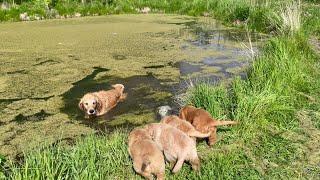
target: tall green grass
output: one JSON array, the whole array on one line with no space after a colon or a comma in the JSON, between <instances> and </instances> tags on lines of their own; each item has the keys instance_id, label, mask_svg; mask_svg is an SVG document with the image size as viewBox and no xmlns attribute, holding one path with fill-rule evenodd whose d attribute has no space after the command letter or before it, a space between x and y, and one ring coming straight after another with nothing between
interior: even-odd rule
<instances>
[{"instance_id":1,"label":"tall green grass","mask_svg":"<svg viewBox=\"0 0 320 180\"><path fill-rule=\"evenodd\" d=\"M190 89L187 97L187 103L206 109L215 117L221 119L232 119L240 121L240 125L231 131L229 135L231 142L236 142L240 141L246 144L235 151L240 152L245 151L248 158L242 161L241 164L253 163L270 164L265 167L261 165L263 169L255 168L263 177L282 178L289 178L316 177L320 171L316 165L311 165L314 169L314 171L306 173L305 166L310 165L307 159L310 152L302 147L307 145L309 136L303 133L310 131L299 125L306 119L301 119L297 114L302 111L306 111L314 113L319 113L320 75L318 71L320 64L318 58L309 47L307 40L303 35L295 35L291 37L284 36L271 39L265 46L263 50L263 55L257 58L248 72L248 78L244 79L236 78L228 87L221 85L200 84ZM313 123L309 128L318 128L318 133L320 129L318 125L320 121L319 117L309 116ZM298 136L306 138L303 140L297 140ZM221 162L222 167L225 163ZM226 175L221 176L226 178ZM319 146L314 144L315 147Z\"/></svg>"},{"instance_id":2,"label":"tall green grass","mask_svg":"<svg viewBox=\"0 0 320 180\"><path fill-rule=\"evenodd\" d=\"M111 135L97 136L99 135L93 135L83 138L78 139L74 146L67 146L64 144L59 144L39 149L25 155L23 160L19 163L8 163L7 168L8 178L15 180L23 179L24 180L28 179L32 180L41 179L124 179L129 178L131 179L135 177L131 164L132 164L127 151L126 141L127 137L126 133L121 131L117 131Z\"/></svg>"},{"instance_id":3,"label":"tall green grass","mask_svg":"<svg viewBox=\"0 0 320 180\"><path fill-rule=\"evenodd\" d=\"M308 4L310 5L305 5L303 9L304 9L303 16L303 29L304 29L306 33L311 34L317 36L318 39L320 39L320 6L315 6L311 4L312 5Z\"/></svg>"}]
</instances>

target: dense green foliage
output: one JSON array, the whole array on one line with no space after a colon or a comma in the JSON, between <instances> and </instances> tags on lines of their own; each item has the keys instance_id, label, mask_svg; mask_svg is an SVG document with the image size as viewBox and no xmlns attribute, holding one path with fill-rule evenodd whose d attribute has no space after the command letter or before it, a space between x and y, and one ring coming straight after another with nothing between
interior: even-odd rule
<instances>
[{"instance_id":1,"label":"dense green foliage","mask_svg":"<svg viewBox=\"0 0 320 180\"><path fill-rule=\"evenodd\" d=\"M127 13L139 13L139 11L145 7L149 7L152 13L171 13L184 14L196 16L203 15L209 15L224 22L229 25L234 24L241 26L244 24L248 24L249 28L261 32L274 32L281 24L281 19L278 15L288 3L295 2L292 0L267 0L263 1L241 0L187 0L183 1L179 0L162 1L156 0L96 0L85 2L87 1L57 0L58 1L40 0L33 1L20 1L14 3L20 3L12 5L12 0L9 4L11 9L5 10L0 10L0 21L17 21L20 19L19 15L26 12L30 16L30 20L36 19L36 17L45 18L50 18L73 17L76 13L80 13L81 16L100 15Z\"/></svg>"}]
</instances>

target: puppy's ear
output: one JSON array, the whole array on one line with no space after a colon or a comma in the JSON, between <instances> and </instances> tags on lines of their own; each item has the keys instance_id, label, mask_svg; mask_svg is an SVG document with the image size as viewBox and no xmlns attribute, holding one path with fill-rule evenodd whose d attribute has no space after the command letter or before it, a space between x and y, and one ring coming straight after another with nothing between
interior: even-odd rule
<instances>
[{"instance_id":1,"label":"puppy's ear","mask_svg":"<svg viewBox=\"0 0 320 180\"><path fill-rule=\"evenodd\" d=\"M85 108L83 104L83 101L81 100L78 105L81 110L84 111L85 111Z\"/></svg>"},{"instance_id":2,"label":"puppy's ear","mask_svg":"<svg viewBox=\"0 0 320 180\"><path fill-rule=\"evenodd\" d=\"M95 99L97 100L96 103L96 110L97 112L101 112L103 105L103 104L100 98Z\"/></svg>"}]
</instances>

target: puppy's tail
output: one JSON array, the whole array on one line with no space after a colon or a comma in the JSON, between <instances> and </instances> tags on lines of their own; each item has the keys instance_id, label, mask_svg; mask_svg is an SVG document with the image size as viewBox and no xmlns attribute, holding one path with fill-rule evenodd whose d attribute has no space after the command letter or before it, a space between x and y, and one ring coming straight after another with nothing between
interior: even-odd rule
<instances>
[{"instance_id":1,"label":"puppy's tail","mask_svg":"<svg viewBox=\"0 0 320 180\"><path fill-rule=\"evenodd\" d=\"M127 97L127 93L122 93L119 99L120 102L124 101Z\"/></svg>"},{"instance_id":2,"label":"puppy's tail","mask_svg":"<svg viewBox=\"0 0 320 180\"><path fill-rule=\"evenodd\" d=\"M119 92L123 93L124 89L124 85L122 84L115 84L111 86L115 89L120 91Z\"/></svg>"},{"instance_id":3,"label":"puppy's tail","mask_svg":"<svg viewBox=\"0 0 320 180\"><path fill-rule=\"evenodd\" d=\"M192 137L205 138L210 136L211 135L211 131L207 133L202 133L196 130L194 130L188 133L188 135Z\"/></svg>"},{"instance_id":4,"label":"puppy's tail","mask_svg":"<svg viewBox=\"0 0 320 180\"><path fill-rule=\"evenodd\" d=\"M124 101L127 97L127 93L124 93L124 85L122 84L116 84L112 85L113 88L118 91L120 96L119 97L119 102L120 102Z\"/></svg>"},{"instance_id":5,"label":"puppy's tail","mask_svg":"<svg viewBox=\"0 0 320 180\"><path fill-rule=\"evenodd\" d=\"M230 125L234 125L239 123L236 121L212 121L212 123L210 123L210 126L215 126Z\"/></svg>"},{"instance_id":6,"label":"puppy's tail","mask_svg":"<svg viewBox=\"0 0 320 180\"><path fill-rule=\"evenodd\" d=\"M150 165L151 163L148 157L147 156L143 156L142 159L142 163L141 170L142 172L149 171L150 171Z\"/></svg>"}]
</instances>

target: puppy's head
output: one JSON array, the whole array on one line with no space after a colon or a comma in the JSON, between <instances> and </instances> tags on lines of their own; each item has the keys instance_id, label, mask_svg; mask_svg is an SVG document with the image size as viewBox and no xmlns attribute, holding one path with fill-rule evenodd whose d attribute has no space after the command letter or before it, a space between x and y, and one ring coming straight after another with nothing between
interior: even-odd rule
<instances>
[{"instance_id":1,"label":"puppy's head","mask_svg":"<svg viewBox=\"0 0 320 180\"><path fill-rule=\"evenodd\" d=\"M91 93L84 95L80 102L79 103L79 108L83 111L90 116L94 116L100 111L101 107L101 101L98 97Z\"/></svg>"},{"instance_id":2,"label":"puppy's head","mask_svg":"<svg viewBox=\"0 0 320 180\"><path fill-rule=\"evenodd\" d=\"M151 137L147 131L145 129L141 128L136 128L130 132L129 136L128 140L129 138L129 145L135 142L135 141L142 140L151 139Z\"/></svg>"},{"instance_id":3,"label":"puppy's head","mask_svg":"<svg viewBox=\"0 0 320 180\"><path fill-rule=\"evenodd\" d=\"M159 117L160 115L160 119L164 118L166 116L171 115L172 111L172 108L170 106L166 105L164 106L157 107L159 108L157 110Z\"/></svg>"},{"instance_id":4,"label":"puppy's head","mask_svg":"<svg viewBox=\"0 0 320 180\"><path fill-rule=\"evenodd\" d=\"M151 123L147 125L146 124L145 129L152 138L153 139L158 136L159 136L160 132L161 134L161 129L162 125L163 125L165 124L155 123Z\"/></svg>"}]
</instances>

